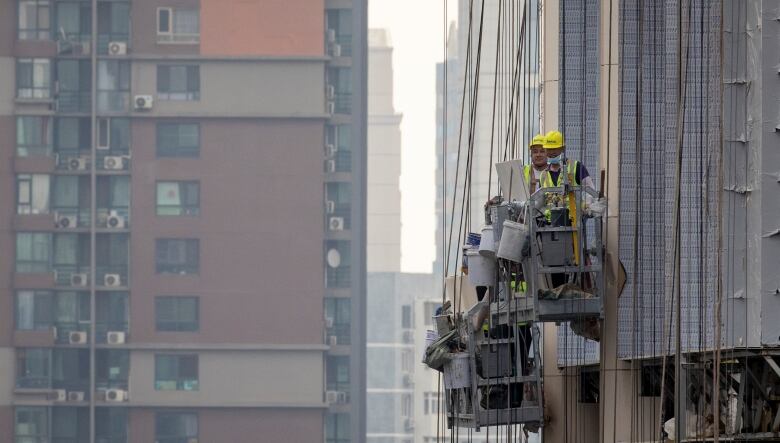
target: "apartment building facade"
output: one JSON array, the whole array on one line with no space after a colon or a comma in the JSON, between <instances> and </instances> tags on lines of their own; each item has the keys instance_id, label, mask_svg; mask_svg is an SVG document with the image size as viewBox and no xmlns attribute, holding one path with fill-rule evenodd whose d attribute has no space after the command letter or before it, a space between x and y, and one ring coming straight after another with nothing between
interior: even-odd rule
<instances>
[{"instance_id":1,"label":"apartment building facade","mask_svg":"<svg viewBox=\"0 0 780 443\"><path fill-rule=\"evenodd\" d=\"M1 0L0 5L0 190L0 431L0 442L209 442L274 440L342 442L361 440L363 363L361 314L364 281L365 85L365 31L365 6L342 1L245 2L234 0L123 1Z\"/></svg>"}]
</instances>

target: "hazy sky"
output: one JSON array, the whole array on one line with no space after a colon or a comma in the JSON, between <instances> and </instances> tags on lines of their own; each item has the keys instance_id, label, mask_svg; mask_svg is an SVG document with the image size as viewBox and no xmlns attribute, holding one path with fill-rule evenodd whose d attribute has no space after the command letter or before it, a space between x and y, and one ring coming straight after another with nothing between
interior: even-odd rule
<instances>
[{"instance_id":1,"label":"hazy sky","mask_svg":"<svg viewBox=\"0 0 780 443\"><path fill-rule=\"evenodd\" d=\"M369 0L369 27L389 29L393 48L395 103L396 110L403 114L402 129L402 172L401 181L402 205L402 272L430 272L435 253L435 151L441 147L435 145L436 113L435 66L443 57L444 0ZM448 9L450 21L457 17L457 1L447 0L449 4Z\"/></svg>"}]
</instances>

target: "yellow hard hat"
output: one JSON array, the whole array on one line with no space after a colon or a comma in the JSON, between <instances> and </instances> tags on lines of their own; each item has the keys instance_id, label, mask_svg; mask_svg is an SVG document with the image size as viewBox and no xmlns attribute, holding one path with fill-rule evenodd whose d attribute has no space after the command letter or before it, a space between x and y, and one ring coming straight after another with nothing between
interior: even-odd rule
<instances>
[{"instance_id":1,"label":"yellow hard hat","mask_svg":"<svg viewBox=\"0 0 780 443\"><path fill-rule=\"evenodd\" d=\"M550 149L565 148L565 144L563 134L559 131L555 130L548 132L545 136L543 147L546 149Z\"/></svg>"},{"instance_id":2,"label":"yellow hard hat","mask_svg":"<svg viewBox=\"0 0 780 443\"><path fill-rule=\"evenodd\" d=\"M533 138L529 144L529 148L532 148L536 146L543 146L545 141L545 137L544 135L540 133L533 137Z\"/></svg>"}]
</instances>

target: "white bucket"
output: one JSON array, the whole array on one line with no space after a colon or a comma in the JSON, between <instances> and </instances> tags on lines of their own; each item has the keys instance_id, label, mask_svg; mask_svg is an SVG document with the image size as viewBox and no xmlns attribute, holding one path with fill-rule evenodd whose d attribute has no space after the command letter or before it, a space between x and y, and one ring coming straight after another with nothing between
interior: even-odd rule
<instances>
[{"instance_id":1,"label":"white bucket","mask_svg":"<svg viewBox=\"0 0 780 443\"><path fill-rule=\"evenodd\" d=\"M452 360L444 365L444 385L446 389L456 389L469 387L471 383L470 369L468 353L462 353L452 354Z\"/></svg>"},{"instance_id":2,"label":"white bucket","mask_svg":"<svg viewBox=\"0 0 780 443\"><path fill-rule=\"evenodd\" d=\"M522 249L523 243L528 233L526 226L520 223L507 220L503 223L502 236L498 248L497 257L520 263L522 257Z\"/></svg>"},{"instance_id":3,"label":"white bucket","mask_svg":"<svg viewBox=\"0 0 780 443\"><path fill-rule=\"evenodd\" d=\"M482 251L469 250L466 253L468 264L468 276L470 283L474 286L495 286L495 259L487 257L479 253Z\"/></svg>"},{"instance_id":4,"label":"white bucket","mask_svg":"<svg viewBox=\"0 0 780 443\"><path fill-rule=\"evenodd\" d=\"M494 232L492 226L489 225L482 228L481 235L481 241L479 247L479 253L484 256L492 258L495 258L495 251L496 251L494 239Z\"/></svg>"}]
</instances>

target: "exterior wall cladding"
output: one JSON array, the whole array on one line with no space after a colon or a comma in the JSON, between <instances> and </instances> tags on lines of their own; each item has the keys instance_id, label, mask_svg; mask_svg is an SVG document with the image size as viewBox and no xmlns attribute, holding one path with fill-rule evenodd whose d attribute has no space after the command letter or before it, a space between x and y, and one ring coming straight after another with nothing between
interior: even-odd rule
<instances>
[{"instance_id":1,"label":"exterior wall cladding","mask_svg":"<svg viewBox=\"0 0 780 443\"><path fill-rule=\"evenodd\" d=\"M0 429L0 443L65 441L74 443L221 442L279 441L340 443L361 440L364 433L365 327L361 319L347 323L348 347L324 344L328 298L350 299L351 318L363 319L365 235L366 2L310 0L261 1L225 0L99 0L93 12L92 1L0 0ZM345 202L352 226L336 233L327 228L323 191L332 183L351 185L352 201ZM347 243L344 259L352 268L345 286L328 287L324 250L331 241ZM325 392L335 374L327 374L333 354L349 361L346 404L327 404ZM329 174L323 147L336 125L346 132L348 167ZM337 36L351 53L331 53L327 29L332 11L347 12ZM350 73L337 85L335 98L351 102L332 113L326 85L334 68ZM136 109L135 95L152 95L151 109ZM108 330L125 332L124 342L108 344ZM55 227L55 221L73 216L76 228ZM120 42L127 50L108 55L109 42ZM126 224L115 229L107 225L113 216ZM161 239L197 240L166 245ZM119 274L118 286L108 284L112 274ZM76 282L82 273L88 275L84 287ZM110 170L107 156L121 166ZM94 11L98 26L88 26Z\"/></svg>"}]
</instances>

